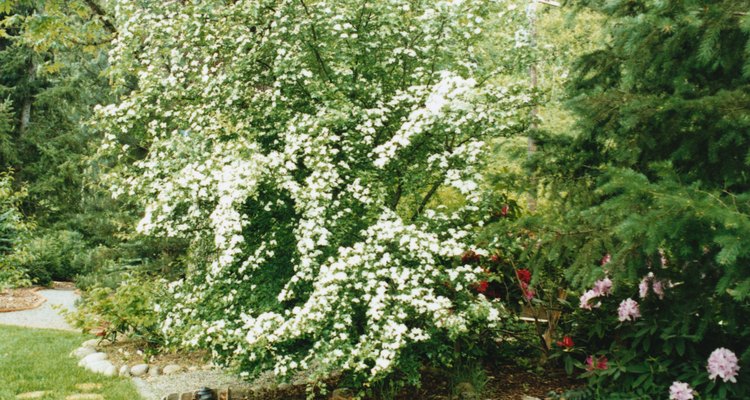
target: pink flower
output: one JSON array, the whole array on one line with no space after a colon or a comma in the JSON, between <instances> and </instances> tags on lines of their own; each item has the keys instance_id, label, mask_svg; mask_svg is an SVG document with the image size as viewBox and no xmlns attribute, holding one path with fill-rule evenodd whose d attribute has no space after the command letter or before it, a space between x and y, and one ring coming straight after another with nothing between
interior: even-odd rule
<instances>
[{"instance_id":1,"label":"pink flower","mask_svg":"<svg viewBox=\"0 0 750 400\"><path fill-rule=\"evenodd\" d=\"M618 308L619 321L623 322L626 321L633 321L641 316L640 313L638 303L629 298L622 301Z\"/></svg>"},{"instance_id":2,"label":"pink flower","mask_svg":"<svg viewBox=\"0 0 750 400\"><path fill-rule=\"evenodd\" d=\"M601 265L603 266L607 264L611 261L611 255L609 254L605 254L601 260Z\"/></svg>"},{"instance_id":3,"label":"pink flower","mask_svg":"<svg viewBox=\"0 0 750 400\"><path fill-rule=\"evenodd\" d=\"M649 289L649 285L651 285L651 288L655 294L659 297L660 300L664 298L664 282L660 280L655 279L653 272L649 272L649 274L643 278L639 285L639 292L640 298L645 299L648 295Z\"/></svg>"},{"instance_id":4,"label":"pink flower","mask_svg":"<svg viewBox=\"0 0 750 400\"><path fill-rule=\"evenodd\" d=\"M604 279L596 281L594 284L594 288L593 290L600 296L605 296L609 295L610 292L612 287L612 281L607 277L604 278Z\"/></svg>"},{"instance_id":5,"label":"pink flower","mask_svg":"<svg viewBox=\"0 0 750 400\"><path fill-rule=\"evenodd\" d=\"M645 277L644 277L640 283L639 286L639 294L640 298L645 299L647 296L649 291L649 287L648 282L649 278Z\"/></svg>"},{"instance_id":6,"label":"pink flower","mask_svg":"<svg viewBox=\"0 0 750 400\"><path fill-rule=\"evenodd\" d=\"M530 300L534 298L535 296L535 292L529 288L528 284L522 281L521 283L521 287L523 295L526 300Z\"/></svg>"},{"instance_id":7,"label":"pink flower","mask_svg":"<svg viewBox=\"0 0 750 400\"><path fill-rule=\"evenodd\" d=\"M580 298L580 308L590 310L594 307L594 308L598 308L602 303L598 302L594 305L590 304L590 300L594 299L600 296L598 294L595 290L587 290Z\"/></svg>"},{"instance_id":8,"label":"pink flower","mask_svg":"<svg viewBox=\"0 0 750 400\"><path fill-rule=\"evenodd\" d=\"M668 265L668 261L666 257L665 253L663 249L659 249L658 251L660 255L660 260L662 267L666 267Z\"/></svg>"},{"instance_id":9,"label":"pink flower","mask_svg":"<svg viewBox=\"0 0 750 400\"><path fill-rule=\"evenodd\" d=\"M654 280L652 284L652 287L653 291L659 298L661 301L664 297L664 286L662 281L658 280Z\"/></svg>"},{"instance_id":10,"label":"pink flower","mask_svg":"<svg viewBox=\"0 0 750 400\"><path fill-rule=\"evenodd\" d=\"M670 400L690 400L694 399L693 392L692 388L686 383L675 381L670 387Z\"/></svg>"},{"instance_id":11,"label":"pink flower","mask_svg":"<svg viewBox=\"0 0 750 400\"><path fill-rule=\"evenodd\" d=\"M738 360L735 353L725 348L718 348L713 351L709 357L707 367L709 374L709 378L715 381L717 376L721 377L724 382L730 381L736 383L736 377L740 368L738 365Z\"/></svg>"}]
</instances>

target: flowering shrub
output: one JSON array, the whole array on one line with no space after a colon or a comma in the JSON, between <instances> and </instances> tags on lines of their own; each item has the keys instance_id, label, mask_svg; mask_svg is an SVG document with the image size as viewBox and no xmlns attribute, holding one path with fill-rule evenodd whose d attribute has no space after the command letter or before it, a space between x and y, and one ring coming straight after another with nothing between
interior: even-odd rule
<instances>
[{"instance_id":1,"label":"flowering shrub","mask_svg":"<svg viewBox=\"0 0 750 400\"><path fill-rule=\"evenodd\" d=\"M366 2L336 1L247 1L231 2L157 2L147 6L123 0L117 6L119 33L110 56L112 80L126 87L133 73L138 86L118 103L98 108L99 128L107 131L100 156L128 160L110 174L114 195L138 195L146 209L138 229L144 233L192 239L194 262L185 278L169 285L176 303L163 309L163 329L176 343L211 347L217 357L250 373L271 368L280 377L306 369L313 380L338 370L350 371L357 382L382 380L397 373L415 383L421 361L452 363L455 341L492 337L484 333L500 327L503 305L473 290L484 270L473 259L488 253L472 246L476 230L488 217L481 173L488 139L522 131L533 97L520 85L500 86L493 77L506 70L527 50L510 34L497 39L508 46L501 56L486 47L482 35L486 27L513 26L509 21L524 20L523 12L500 1ZM460 199L454 206L439 206L436 199L449 194Z\"/></svg>"},{"instance_id":2,"label":"flowering shrub","mask_svg":"<svg viewBox=\"0 0 750 400\"><path fill-rule=\"evenodd\" d=\"M611 291L610 300L596 294L602 280L595 282L594 288L584 292L578 310L565 324L580 345L597 355L590 355L582 362L583 357L579 352L565 353L563 357L567 367L577 366L585 371L581 376L589 378L590 385L584 393L611 398L646 398L652 393L661 391L661 395L677 400L699 398L741 398L748 388L737 379L741 369L741 362L733 350L719 346L733 346L743 350L743 342L732 336L735 327L711 326L708 319L698 323L693 318L688 321L681 318L687 312L694 316L707 312L707 305L697 304L691 298L696 289L687 289L687 281L673 282L677 275L670 268L677 262L672 258L668 264L662 257L657 270L657 274L649 270L642 279L629 282L623 279L616 262L602 267L615 276L607 285ZM637 302L629 297L640 291L641 302ZM632 387L632 392L619 391L620 385ZM721 318L720 312L715 311L712 317ZM699 279L689 285L701 285ZM593 307L590 299L599 299ZM598 362L605 359L604 365Z\"/></svg>"}]
</instances>

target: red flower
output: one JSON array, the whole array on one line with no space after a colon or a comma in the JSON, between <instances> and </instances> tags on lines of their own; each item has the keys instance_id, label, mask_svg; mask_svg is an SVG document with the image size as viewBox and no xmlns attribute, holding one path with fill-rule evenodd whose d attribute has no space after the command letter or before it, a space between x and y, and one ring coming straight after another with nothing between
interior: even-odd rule
<instances>
[{"instance_id":1,"label":"red flower","mask_svg":"<svg viewBox=\"0 0 750 400\"><path fill-rule=\"evenodd\" d=\"M464 264L478 263L480 260L480 255L471 250L467 250L461 257L461 262Z\"/></svg>"},{"instance_id":2,"label":"red flower","mask_svg":"<svg viewBox=\"0 0 750 400\"><path fill-rule=\"evenodd\" d=\"M501 260L499 255L495 254L494 254L490 257L490 261L495 264L499 264Z\"/></svg>"},{"instance_id":3,"label":"red flower","mask_svg":"<svg viewBox=\"0 0 750 400\"><path fill-rule=\"evenodd\" d=\"M608 367L607 363L608 361L605 356L597 357L595 361L594 356L588 356L586 360L587 368L585 368L589 371L598 370L606 370Z\"/></svg>"},{"instance_id":4,"label":"red flower","mask_svg":"<svg viewBox=\"0 0 750 400\"><path fill-rule=\"evenodd\" d=\"M479 293L485 293L487 290L489 284L488 281L484 280L482 280L476 284L476 291Z\"/></svg>"},{"instance_id":5,"label":"red flower","mask_svg":"<svg viewBox=\"0 0 750 400\"><path fill-rule=\"evenodd\" d=\"M507 216L507 215L509 211L509 206L506 204L504 204L501 209L500 215L501 214L503 216Z\"/></svg>"},{"instance_id":6,"label":"red flower","mask_svg":"<svg viewBox=\"0 0 750 400\"><path fill-rule=\"evenodd\" d=\"M516 272L517 277L520 281L524 283L529 284L531 279L531 273L529 270L525 269L517 269Z\"/></svg>"},{"instance_id":7,"label":"red flower","mask_svg":"<svg viewBox=\"0 0 750 400\"><path fill-rule=\"evenodd\" d=\"M571 337L569 336L564 336L562 341L557 341L557 345L564 348L568 349L572 348L575 344Z\"/></svg>"}]
</instances>

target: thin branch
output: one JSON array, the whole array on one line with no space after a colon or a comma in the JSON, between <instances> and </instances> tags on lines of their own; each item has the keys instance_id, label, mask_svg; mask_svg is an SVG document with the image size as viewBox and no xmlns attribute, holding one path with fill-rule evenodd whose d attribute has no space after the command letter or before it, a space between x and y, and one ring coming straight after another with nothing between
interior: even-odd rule
<instances>
[{"instance_id":1,"label":"thin branch","mask_svg":"<svg viewBox=\"0 0 750 400\"><path fill-rule=\"evenodd\" d=\"M94 13L100 17L105 27L110 33L115 34L118 32L114 25L110 22L109 17L102 7L97 4L94 0L84 0L84 1Z\"/></svg>"},{"instance_id":2,"label":"thin branch","mask_svg":"<svg viewBox=\"0 0 750 400\"><path fill-rule=\"evenodd\" d=\"M397 185L396 190L391 200L390 204L390 208L395 211L396 210L401 198L403 190L403 183L400 178L399 181Z\"/></svg>"},{"instance_id":3,"label":"thin branch","mask_svg":"<svg viewBox=\"0 0 750 400\"><path fill-rule=\"evenodd\" d=\"M317 43L319 42L318 36L315 28L315 24L311 21L310 28L314 43L305 42L312 50L314 54L316 59L320 66L326 78L330 83L334 83L329 74L327 68L323 59L317 47ZM313 17L310 13L309 9L304 0L300 0L300 3L303 7L307 16L313 21L315 21Z\"/></svg>"},{"instance_id":4,"label":"thin branch","mask_svg":"<svg viewBox=\"0 0 750 400\"><path fill-rule=\"evenodd\" d=\"M439 188L443 184L443 180L441 179L434 183L428 192L422 200L418 208L411 218L411 221L414 221L423 211L426 206Z\"/></svg>"}]
</instances>

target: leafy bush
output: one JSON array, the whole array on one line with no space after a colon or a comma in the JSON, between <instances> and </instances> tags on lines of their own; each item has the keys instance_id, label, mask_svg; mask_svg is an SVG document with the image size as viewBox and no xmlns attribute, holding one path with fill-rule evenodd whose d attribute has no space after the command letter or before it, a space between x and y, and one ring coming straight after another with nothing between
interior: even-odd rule
<instances>
[{"instance_id":1,"label":"leafy bush","mask_svg":"<svg viewBox=\"0 0 750 400\"><path fill-rule=\"evenodd\" d=\"M19 269L15 268L3 263L4 264L0 264L0 290L11 288L32 286L32 281L25 272Z\"/></svg>"},{"instance_id":2,"label":"leafy bush","mask_svg":"<svg viewBox=\"0 0 750 400\"><path fill-rule=\"evenodd\" d=\"M156 309L156 302L165 302L166 282L158 279L131 276L121 282L119 286L114 289L107 287L94 287L85 292L77 310L67 315L68 319L77 327L85 331L90 331L96 329L103 329L102 334L114 340L118 334L145 341L153 346L164 344L165 340L160 328L160 316Z\"/></svg>"},{"instance_id":3,"label":"leafy bush","mask_svg":"<svg viewBox=\"0 0 750 400\"><path fill-rule=\"evenodd\" d=\"M71 231L50 231L38 236L32 237L23 243L8 259L9 264L25 272L36 284L49 285L53 280L64 281L70 281L77 275L84 272L76 259L84 253L85 243L80 233Z\"/></svg>"},{"instance_id":4,"label":"leafy bush","mask_svg":"<svg viewBox=\"0 0 750 400\"><path fill-rule=\"evenodd\" d=\"M10 261L9 256L16 248L21 238L27 233L29 228L28 224L24 219L18 208L20 202L26 195L25 189L17 190L13 187L13 179L9 173L0 173L0 287L10 287L27 286L31 283L25 270L14 265Z\"/></svg>"}]
</instances>

